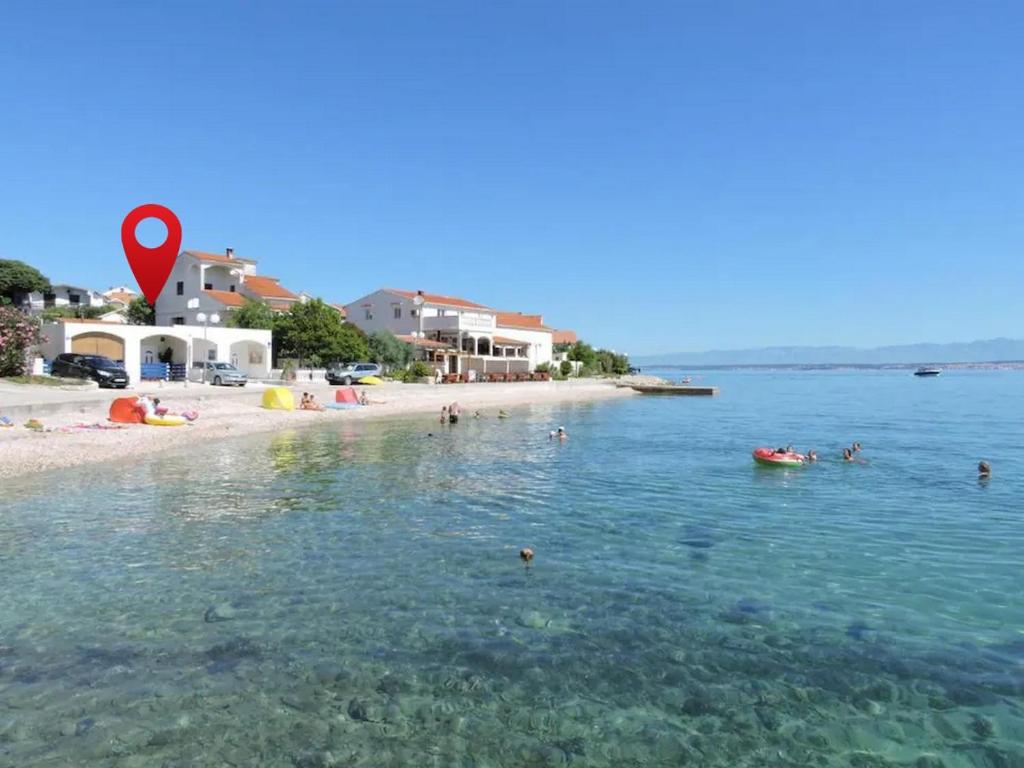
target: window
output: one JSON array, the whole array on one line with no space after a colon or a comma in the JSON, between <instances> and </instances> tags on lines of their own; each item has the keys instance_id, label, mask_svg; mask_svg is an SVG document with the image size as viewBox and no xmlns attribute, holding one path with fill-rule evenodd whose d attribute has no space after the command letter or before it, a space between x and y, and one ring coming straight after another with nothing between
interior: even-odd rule
<instances>
[{"instance_id":1,"label":"window","mask_svg":"<svg viewBox=\"0 0 1024 768\"><path fill-rule=\"evenodd\" d=\"M400 306L396 306L395 308L394 306L394 318L396 319L400 319L401 317L401 308Z\"/></svg>"},{"instance_id":2,"label":"window","mask_svg":"<svg viewBox=\"0 0 1024 768\"><path fill-rule=\"evenodd\" d=\"M171 325L185 325L185 317L173 317L171 321Z\"/></svg>"},{"instance_id":3,"label":"window","mask_svg":"<svg viewBox=\"0 0 1024 768\"><path fill-rule=\"evenodd\" d=\"M55 306L55 302L56 296L54 293L43 293L44 308L51 308Z\"/></svg>"},{"instance_id":4,"label":"window","mask_svg":"<svg viewBox=\"0 0 1024 768\"><path fill-rule=\"evenodd\" d=\"M366 310L365 308L365 319L368 320L372 320L373 318L372 314L371 309L367 308Z\"/></svg>"},{"instance_id":5,"label":"window","mask_svg":"<svg viewBox=\"0 0 1024 768\"><path fill-rule=\"evenodd\" d=\"M232 293L236 292L236 286L233 284L229 286L229 292L233 292Z\"/></svg>"},{"instance_id":6,"label":"window","mask_svg":"<svg viewBox=\"0 0 1024 768\"><path fill-rule=\"evenodd\" d=\"M212 290L213 288L213 284L211 283L204 283L204 289L207 290Z\"/></svg>"},{"instance_id":7,"label":"window","mask_svg":"<svg viewBox=\"0 0 1024 768\"><path fill-rule=\"evenodd\" d=\"M184 281L177 281L176 286L176 295L182 296L184 292Z\"/></svg>"},{"instance_id":8,"label":"window","mask_svg":"<svg viewBox=\"0 0 1024 768\"><path fill-rule=\"evenodd\" d=\"M410 316L413 317L417 317L419 313L419 310L415 309L411 309L410 312Z\"/></svg>"},{"instance_id":9,"label":"window","mask_svg":"<svg viewBox=\"0 0 1024 768\"><path fill-rule=\"evenodd\" d=\"M81 298L79 294L75 294L69 293L68 295L69 305L80 305L80 298Z\"/></svg>"}]
</instances>

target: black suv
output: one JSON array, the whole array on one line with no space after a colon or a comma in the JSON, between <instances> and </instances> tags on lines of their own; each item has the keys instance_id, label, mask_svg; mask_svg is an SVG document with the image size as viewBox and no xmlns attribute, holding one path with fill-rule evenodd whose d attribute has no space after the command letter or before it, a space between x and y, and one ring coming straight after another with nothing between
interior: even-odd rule
<instances>
[{"instance_id":1,"label":"black suv","mask_svg":"<svg viewBox=\"0 0 1024 768\"><path fill-rule=\"evenodd\" d=\"M64 353L57 356L51 365L51 375L58 377L80 378L91 379L95 381L102 387L125 388L128 384L128 377L123 367L106 357L97 355L86 355L71 353Z\"/></svg>"}]
</instances>

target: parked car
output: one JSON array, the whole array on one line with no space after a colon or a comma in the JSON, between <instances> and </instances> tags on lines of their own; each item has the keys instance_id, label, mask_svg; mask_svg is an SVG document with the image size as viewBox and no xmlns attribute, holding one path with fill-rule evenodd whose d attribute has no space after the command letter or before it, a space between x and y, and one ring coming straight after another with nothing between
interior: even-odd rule
<instances>
[{"instance_id":1,"label":"parked car","mask_svg":"<svg viewBox=\"0 0 1024 768\"><path fill-rule=\"evenodd\" d=\"M102 387L125 388L129 382L128 375L123 367L109 358L98 355L86 355L74 353L62 353L55 358L51 366L51 375L57 377L90 379L97 382Z\"/></svg>"},{"instance_id":2,"label":"parked car","mask_svg":"<svg viewBox=\"0 0 1024 768\"><path fill-rule=\"evenodd\" d=\"M228 385L245 387L247 381L247 375L231 364L222 362L205 362L205 381L216 386ZM204 362L194 362L188 376L191 381L203 381Z\"/></svg>"},{"instance_id":3,"label":"parked car","mask_svg":"<svg viewBox=\"0 0 1024 768\"><path fill-rule=\"evenodd\" d=\"M364 378L370 376L381 376L382 370L380 365L371 363L350 363L330 366L327 370L325 376L329 384L341 384L348 385L359 382Z\"/></svg>"}]
</instances>

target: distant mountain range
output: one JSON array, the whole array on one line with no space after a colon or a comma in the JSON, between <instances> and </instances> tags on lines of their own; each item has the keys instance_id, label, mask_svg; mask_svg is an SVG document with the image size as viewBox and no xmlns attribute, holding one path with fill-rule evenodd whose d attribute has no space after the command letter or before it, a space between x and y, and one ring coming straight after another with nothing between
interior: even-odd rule
<instances>
[{"instance_id":1,"label":"distant mountain range","mask_svg":"<svg viewBox=\"0 0 1024 768\"><path fill-rule=\"evenodd\" d=\"M669 353L631 357L632 364L641 366L664 365L716 366L745 365L759 366L872 365L946 363L975 363L1013 361L1024 361L1024 340L1000 338L972 342L943 344L927 343L869 348L833 346L819 347L772 347L756 349Z\"/></svg>"}]
</instances>

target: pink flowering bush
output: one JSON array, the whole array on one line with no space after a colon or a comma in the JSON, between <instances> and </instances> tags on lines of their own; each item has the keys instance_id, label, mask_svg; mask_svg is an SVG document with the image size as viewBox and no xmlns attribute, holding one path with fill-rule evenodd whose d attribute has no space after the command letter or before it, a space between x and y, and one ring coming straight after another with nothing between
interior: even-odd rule
<instances>
[{"instance_id":1,"label":"pink flowering bush","mask_svg":"<svg viewBox=\"0 0 1024 768\"><path fill-rule=\"evenodd\" d=\"M38 319L29 316L11 306L0 306L0 376L18 376L28 372L28 353L31 348L44 341Z\"/></svg>"}]
</instances>

